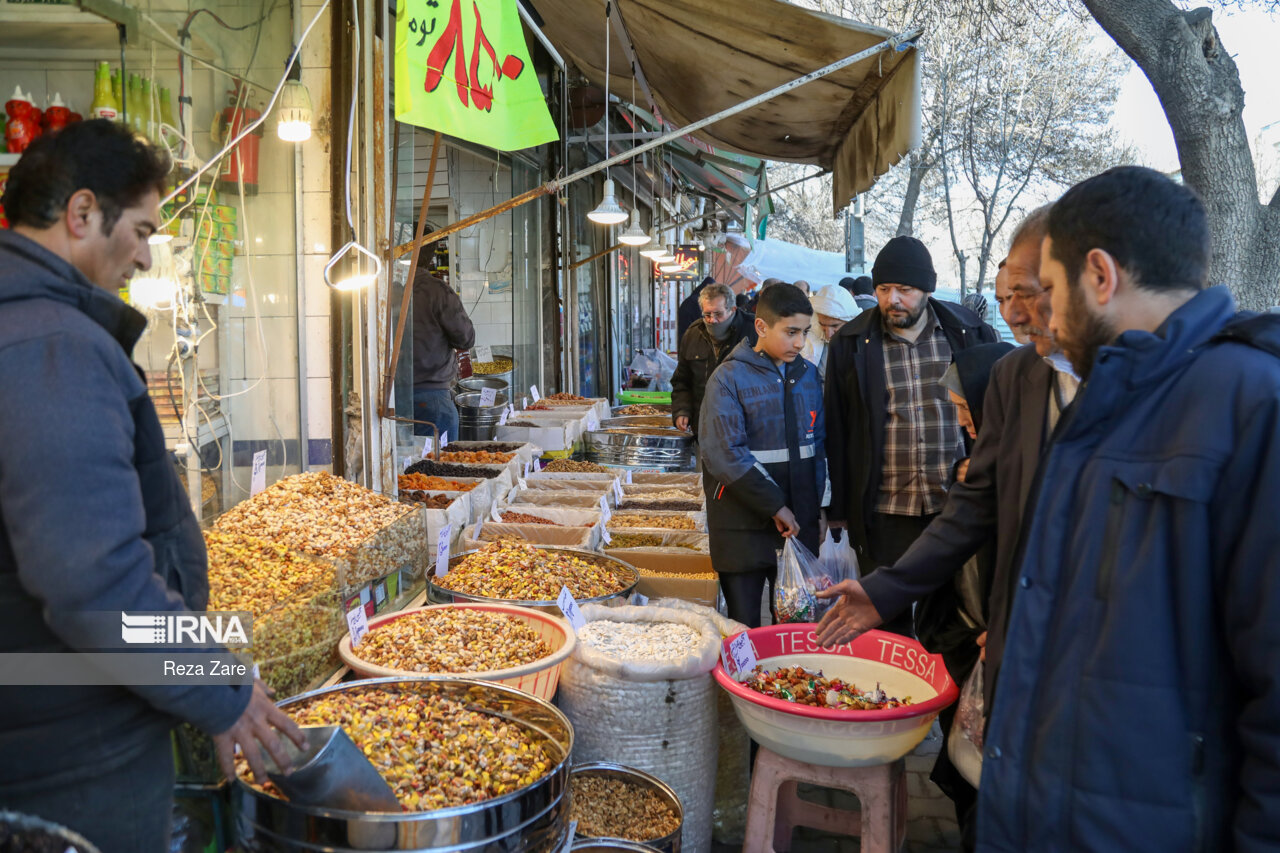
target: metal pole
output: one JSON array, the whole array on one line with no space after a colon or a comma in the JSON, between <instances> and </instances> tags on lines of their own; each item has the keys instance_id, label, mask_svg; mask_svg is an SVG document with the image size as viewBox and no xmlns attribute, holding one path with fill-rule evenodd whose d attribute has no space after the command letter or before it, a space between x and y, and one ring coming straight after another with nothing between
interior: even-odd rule
<instances>
[{"instance_id":1,"label":"metal pole","mask_svg":"<svg viewBox=\"0 0 1280 853\"><path fill-rule=\"evenodd\" d=\"M566 68L564 60L546 36L533 20L531 16L521 3L517 1L516 5L521 18L527 27L531 30L559 68L564 72Z\"/></svg>"},{"instance_id":2,"label":"metal pole","mask_svg":"<svg viewBox=\"0 0 1280 853\"><path fill-rule=\"evenodd\" d=\"M395 257L401 257L421 245L433 242L446 235L509 210L540 196L557 192L564 186L628 160L640 154L766 102L778 96L888 50L895 50L919 37L923 28L913 27L872 47L802 76L738 104L599 162L559 180L553 180L516 198L474 215L461 223L456 223L395 248Z\"/></svg>"}]
</instances>

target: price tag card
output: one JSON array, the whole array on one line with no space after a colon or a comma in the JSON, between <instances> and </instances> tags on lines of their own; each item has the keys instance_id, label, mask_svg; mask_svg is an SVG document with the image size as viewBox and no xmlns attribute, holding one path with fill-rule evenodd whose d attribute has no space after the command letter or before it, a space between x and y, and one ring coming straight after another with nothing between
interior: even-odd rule
<instances>
[{"instance_id":1,"label":"price tag card","mask_svg":"<svg viewBox=\"0 0 1280 853\"><path fill-rule=\"evenodd\" d=\"M490 387L481 388L480 397L480 405L483 407L491 407L495 405L496 401L497 389ZM505 410L503 414L505 415Z\"/></svg>"},{"instance_id":2,"label":"price tag card","mask_svg":"<svg viewBox=\"0 0 1280 853\"><path fill-rule=\"evenodd\" d=\"M575 631L579 631L587 625L576 601L567 586L563 586L556 603Z\"/></svg>"},{"instance_id":3,"label":"price tag card","mask_svg":"<svg viewBox=\"0 0 1280 853\"><path fill-rule=\"evenodd\" d=\"M624 498L621 481L618 479L614 479L613 483L615 495L620 504Z\"/></svg>"},{"instance_id":4,"label":"price tag card","mask_svg":"<svg viewBox=\"0 0 1280 853\"><path fill-rule=\"evenodd\" d=\"M386 601L387 595L387 590L385 582L379 582L374 588L374 596L376 605L381 606Z\"/></svg>"},{"instance_id":5,"label":"price tag card","mask_svg":"<svg viewBox=\"0 0 1280 853\"><path fill-rule=\"evenodd\" d=\"M602 526L601 530L601 534L602 540L605 545L611 544L612 540L611 535L607 527Z\"/></svg>"},{"instance_id":6,"label":"price tag card","mask_svg":"<svg viewBox=\"0 0 1280 853\"><path fill-rule=\"evenodd\" d=\"M475 348L475 360L480 363L489 363L494 361L494 359L491 345L477 345Z\"/></svg>"},{"instance_id":7,"label":"price tag card","mask_svg":"<svg viewBox=\"0 0 1280 853\"><path fill-rule=\"evenodd\" d=\"M594 431L599 429L600 425L598 417L594 411L589 411L586 416L586 425L588 431Z\"/></svg>"},{"instance_id":8,"label":"price tag card","mask_svg":"<svg viewBox=\"0 0 1280 853\"><path fill-rule=\"evenodd\" d=\"M446 576L449 570L450 545L451 537L451 524L445 524L439 531L437 542L436 577L442 577Z\"/></svg>"},{"instance_id":9,"label":"price tag card","mask_svg":"<svg viewBox=\"0 0 1280 853\"><path fill-rule=\"evenodd\" d=\"M625 479L627 484L632 484L633 482L632 476L632 472L629 468L625 473Z\"/></svg>"},{"instance_id":10,"label":"price tag card","mask_svg":"<svg viewBox=\"0 0 1280 853\"><path fill-rule=\"evenodd\" d=\"M358 607L346 613L346 615L352 647L358 646L363 637L368 633L369 628L366 614L363 607Z\"/></svg>"},{"instance_id":11,"label":"price tag card","mask_svg":"<svg viewBox=\"0 0 1280 853\"><path fill-rule=\"evenodd\" d=\"M433 438L429 436L425 438L423 448L423 457L425 458L430 455L433 449Z\"/></svg>"},{"instance_id":12,"label":"price tag card","mask_svg":"<svg viewBox=\"0 0 1280 853\"><path fill-rule=\"evenodd\" d=\"M442 450L448 445L448 434L446 430L440 434L440 446Z\"/></svg>"},{"instance_id":13,"label":"price tag card","mask_svg":"<svg viewBox=\"0 0 1280 853\"><path fill-rule=\"evenodd\" d=\"M727 671L736 676L751 672L757 665L757 660L754 648L747 633L742 632L730 640L727 652L727 658L722 646L722 660Z\"/></svg>"},{"instance_id":14,"label":"price tag card","mask_svg":"<svg viewBox=\"0 0 1280 853\"><path fill-rule=\"evenodd\" d=\"M631 598L631 604L638 606L643 606L647 605L649 600L648 597L636 591Z\"/></svg>"},{"instance_id":15,"label":"price tag card","mask_svg":"<svg viewBox=\"0 0 1280 853\"><path fill-rule=\"evenodd\" d=\"M543 468L541 457L533 459L534 471L541 472Z\"/></svg>"},{"instance_id":16,"label":"price tag card","mask_svg":"<svg viewBox=\"0 0 1280 853\"><path fill-rule=\"evenodd\" d=\"M263 491L266 486L266 475L267 453L266 449L254 453L252 463L251 495L255 495Z\"/></svg>"},{"instance_id":17,"label":"price tag card","mask_svg":"<svg viewBox=\"0 0 1280 853\"><path fill-rule=\"evenodd\" d=\"M524 467L524 477L528 477L530 475L532 468L532 461L526 461Z\"/></svg>"},{"instance_id":18,"label":"price tag card","mask_svg":"<svg viewBox=\"0 0 1280 853\"><path fill-rule=\"evenodd\" d=\"M500 523L503 521L501 513L496 502L491 507L491 511L490 516L493 521Z\"/></svg>"},{"instance_id":19,"label":"price tag card","mask_svg":"<svg viewBox=\"0 0 1280 853\"><path fill-rule=\"evenodd\" d=\"M528 489L527 481L522 477L517 479L517 492L527 491Z\"/></svg>"},{"instance_id":20,"label":"price tag card","mask_svg":"<svg viewBox=\"0 0 1280 853\"><path fill-rule=\"evenodd\" d=\"M532 385L530 388L530 395L535 403L541 400L541 396L538 389L536 385Z\"/></svg>"},{"instance_id":21,"label":"price tag card","mask_svg":"<svg viewBox=\"0 0 1280 853\"><path fill-rule=\"evenodd\" d=\"M602 524L606 524L611 518L611 510L608 503L607 495L602 494L600 498L600 503L602 518Z\"/></svg>"},{"instance_id":22,"label":"price tag card","mask_svg":"<svg viewBox=\"0 0 1280 853\"><path fill-rule=\"evenodd\" d=\"M498 424L499 426L506 425L512 410L511 406L509 405L500 412Z\"/></svg>"},{"instance_id":23,"label":"price tag card","mask_svg":"<svg viewBox=\"0 0 1280 853\"><path fill-rule=\"evenodd\" d=\"M482 541L482 531L485 521L482 517L476 524L472 538L477 541Z\"/></svg>"},{"instance_id":24,"label":"price tag card","mask_svg":"<svg viewBox=\"0 0 1280 853\"><path fill-rule=\"evenodd\" d=\"M254 663L252 672L255 680L260 679L261 675L260 671L260 667L258 663Z\"/></svg>"},{"instance_id":25,"label":"price tag card","mask_svg":"<svg viewBox=\"0 0 1280 853\"><path fill-rule=\"evenodd\" d=\"M406 472L414 460L411 458L406 458L403 462L402 471Z\"/></svg>"}]
</instances>

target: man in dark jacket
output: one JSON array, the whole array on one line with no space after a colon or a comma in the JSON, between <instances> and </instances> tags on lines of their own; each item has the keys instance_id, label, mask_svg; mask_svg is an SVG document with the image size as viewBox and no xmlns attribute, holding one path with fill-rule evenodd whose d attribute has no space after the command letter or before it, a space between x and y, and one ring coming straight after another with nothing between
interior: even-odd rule
<instances>
[{"instance_id":1,"label":"man in dark jacket","mask_svg":"<svg viewBox=\"0 0 1280 853\"><path fill-rule=\"evenodd\" d=\"M678 305L677 318L677 341L682 340L688 329L701 318L702 314L699 297L708 285L715 283L714 277L708 276Z\"/></svg>"},{"instance_id":2,"label":"man in dark jacket","mask_svg":"<svg viewBox=\"0 0 1280 853\"><path fill-rule=\"evenodd\" d=\"M691 326L680 341L677 367L672 377L672 416L674 425L680 429L698 431L699 415L707 382L713 372L729 355L740 341L745 340L753 347L757 340L753 314L737 308L732 291L727 285L712 282L703 289L700 299L702 317Z\"/></svg>"},{"instance_id":3,"label":"man in dark jacket","mask_svg":"<svg viewBox=\"0 0 1280 853\"><path fill-rule=\"evenodd\" d=\"M452 396L452 387L457 376L457 350L471 348L476 340L474 327L458 295L441 280L420 266L413 285L412 311L413 327L413 355L414 419L434 424L440 433L447 433L450 439L458 439L458 412ZM415 424L415 435L429 435L432 431L423 424Z\"/></svg>"},{"instance_id":4,"label":"man in dark jacket","mask_svg":"<svg viewBox=\"0 0 1280 853\"><path fill-rule=\"evenodd\" d=\"M927 248L912 237L895 237L881 251L872 270L880 304L844 326L830 344L825 390L832 497L828 521L834 527L847 527L863 566L892 566L943 508L952 465L962 455L964 446L955 410L939 382L958 350L996 340L993 330L965 308L928 297L936 289L936 277ZM912 631L909 611L885 625L903 634Z\"/></svg>"},{"instance_id":5,"label":"man in dark jacket","mask_svg":"<svg viewBox=\"0 0 1280 853\"><path fill-rule=\"evenodd\" d=\"M1058 426L1039 472L1035 510L1024 526L1024 549L979 789L979 849L986 851L1274 851L1280 847L1280 530L1276 522L1280 476L1280 338L1273 317L1240 318L1225 287L1207 287L1212 243L1205 210L1191 189L1149 169L1122 166L1068 190L1051 211L1040 272L1053 304L1052 328L1085 384Z\"/></svg>"},{"instance_id":6,"label":"man in dark jacket","mask_svg":"<svg viewBox=\"0 0 1280 853\"><path fill-rule=\"evenodd\" d=\"M712 564L719 575L730 618L754 628L760 625L763 586L776 578L776 551L784 546L783 537L797 536L816 555L819 544L819 504L825 489L824 430L821 387L815 367L800 356L812 319L812 307L800 289L783 283L761 294L760 314L754 321L758 338L754 347L744 339L711 377L702 411L703 436L700 443Z\"/></svg>"},{"instance_id":7,"label":"man in dark jacket","mask_svg":"<svg viewBox=\"0 0 1280 853\"><path fill-rule=\"evenodd\" d=\"M130 354L147 321L115 295L135 272L151 267L148 240L159 224L158 200L169 170L168 157L118 124L97 120L78 123L34 141L11 172L2 202L13 229L0 232L0 559L0 652L14 655L102 648L99 613L113 614L118 611L203 611L209 594L203 536L165 449L161 424ZM301 733L258 685L144 684L125 687L93 684L50 687L0 685L0 809L31 813L78 830L105 853L167 851L174 775L169 729L185 719L212 734L225 772L230 773L236 743L262 780L259 738L278 762L287 762L273 726L302 742ZM138 653L163 665L164 651Z\"/></svg>"}]
</instances>

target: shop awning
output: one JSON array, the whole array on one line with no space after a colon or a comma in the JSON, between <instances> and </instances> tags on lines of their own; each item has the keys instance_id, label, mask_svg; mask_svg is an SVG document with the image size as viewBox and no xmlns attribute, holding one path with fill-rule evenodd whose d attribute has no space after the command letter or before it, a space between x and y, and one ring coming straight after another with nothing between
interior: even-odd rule
<instances>
[{"instance_id":1,"label":"shop awning","mask_svg":"<svg viewBox=\"0 0 1280 853\"><path fill-rule=\"evenodd\" d=\"M677 127L723 110L814 70L883 42L892 32L794 6L778 0L612 0L634 45L643 77L666 122ZM911 46L901 52L882 53L710 126L694 134L708 144L764 159L819 165L833 172L833 210L839 210L920 142L920 76L917 51ZM532 0L547 36L595 85L605 85L604 0ZM632 81L622 27L614 26L611 34L610 89L619 98L630 100Z\"/></svg>"}]
</instances>

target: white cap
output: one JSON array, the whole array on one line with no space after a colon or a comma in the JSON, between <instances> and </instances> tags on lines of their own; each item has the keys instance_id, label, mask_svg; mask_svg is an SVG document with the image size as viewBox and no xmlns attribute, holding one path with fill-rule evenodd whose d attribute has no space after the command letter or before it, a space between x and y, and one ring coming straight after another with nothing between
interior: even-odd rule
<instances>
[{"instance_id":1,"label":"white cap","mask_svg":"<svg viewBox=\"0 0 1280 853\"><path fill-rule=\"evenodd\" d=\"M828 285L819 289L811 295L810 300L815 312L846 322L852 320L861 312L851 294L844 288L838 285Z\"/></svg>"},{"instance_id":2,"label":"white cap","mask_svg":"<svg viewBox=\"0 0 1280 853\"><path fill-rule=\"evenodd\" d=\"M56 92L54 97L49 104L50 108L61 107L67 106L65 105L61 98L60 92Z\"/></svg>"}]
</instances>

